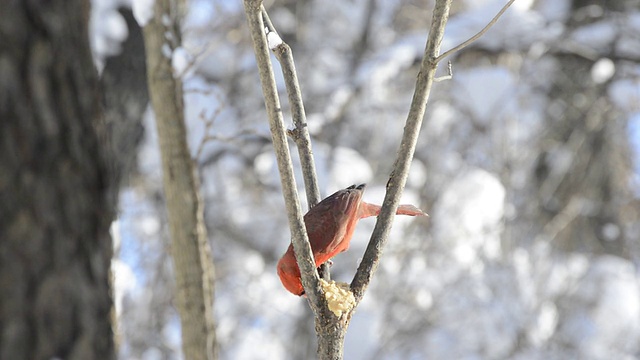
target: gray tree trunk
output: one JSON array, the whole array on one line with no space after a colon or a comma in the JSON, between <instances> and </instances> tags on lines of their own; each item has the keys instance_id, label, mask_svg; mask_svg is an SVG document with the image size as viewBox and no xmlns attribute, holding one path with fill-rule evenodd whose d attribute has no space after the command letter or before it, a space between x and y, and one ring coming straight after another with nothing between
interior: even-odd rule
<instances>
[{"instance_id":1,"label":"gray tree trunk","mask_svg":"<svg viewBox=\"0 0 640 360\"><path fill-rule=\"evenodd\" d=\"M171 254L173 259L176 282L176 306L180 316L182 329L182 349L186 360L213 359L217 358L213 317L213 266L203 218L203 205L198 192L198 183L193 162L188 147L184 116L182 81L174 76L170 57L165 56L168 47L172 50L179 46L181 37L179 26L181 15L179 3L169 0L157 0L154 9L154 16L144 28L144 34L147 53L147 71L150 95L156 118L162 161L164 189L171 236Z\"/></svg>"},{"instance_id":2,"label":"gray tree trunk","mask_svg":"<svg viewBox=\"0 0 640 360\"><path fill-rule=\"evenodd\" d=\"M91 55L87 33L89 3L81 0L57 0L48 2L30 1L0 1L0 290L0 359L114 359L114 350L111 320L112 303L109 286L109 274L112 246L109 230L114 208L107 195L111 182L104 150L104 139L96 72Z\"/></svg>"}]
</instances>

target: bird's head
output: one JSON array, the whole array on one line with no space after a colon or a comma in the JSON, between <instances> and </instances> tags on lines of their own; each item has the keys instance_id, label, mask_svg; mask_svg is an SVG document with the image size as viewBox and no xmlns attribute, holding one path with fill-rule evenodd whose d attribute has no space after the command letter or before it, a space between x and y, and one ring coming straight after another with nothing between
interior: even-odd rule
<instances>
[{"instance_id":1,"label":"bird's head","mask_svg":"<svg viewBox=\"0 0 640 360\"><path fill-rule=\"evenodd\" d=\"M304 289L301 282L300 277L300 272L297 263L295 262L295 258L291 258L286 256L279 260L277 267L277 271L281 281L283 285L287 290L295 295L300 296L304 294Z\"/></svg>"}]
</instances>

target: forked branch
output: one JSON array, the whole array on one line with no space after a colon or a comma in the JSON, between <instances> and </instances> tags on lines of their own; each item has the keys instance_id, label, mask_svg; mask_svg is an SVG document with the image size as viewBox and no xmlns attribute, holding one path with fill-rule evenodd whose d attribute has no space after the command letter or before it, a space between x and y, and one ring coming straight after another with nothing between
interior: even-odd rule
<instances>
[{"instance_id":1,"label":"forked branch","mask_svg":"<svg viewBox=\"0 0 640 360\"><path fill-rule=\"evenodd\" d=\"M274 38L280 41L271 47L281 66L292 114L292 117L295 128L289 133L296 143L298 149L309 208L320 202L320 195L309 133L306 120L306 116L293 56L290 46L281 40L267 13L262 6L261 11L268 32L274 35Z\"/></svg>"},{"instance_id":2,"label":"forked branch","mask_svg":"<svg viewBox=\"0 0 640 360\"><path fill-rule=\"evenodd\" d=\"M353 311L348 312L338 318L326 313L326 303L321 290L300 208L279 100L269 54L267 36L273 41L271 46L282 67L295 125L295 129L290 133L297 143L305 177L305 184L310 207L320 200L302 99L290 47L281 40L262 5L262 0L243 0L252 37L279 169L296 258L301 272L302 281L316 318L316 328L319 338L319 357L325 359L341 359L345 333ZM438 57L452 0L436 0L432 22L412 101L399 150L387 186L387 192L370 241L351 286L357 304L362 298L378 265L382 249L386 243L400 198L407 179L410 166L412 160L438 63L446 56L466 46L481 36L499 17L514 0L510 1L492 21L480 33L444 54Z\"/></svg>"},{"instance_id":3,"label":"forked branch","mask_svg":"<svg viewBox=\"0 0 640 360\"><path fill-rule=\"evenodd\" d=\"M323 298L308 237L304 223L295 181L291 159L289 151L284 123L274 75L269 56L269 50L265 30L265 25L261 14L262 0L243 0L250 30L268 116L274 149L276 156L289 223L295 255L301 272L302 282L314 313L318 313Z\"/></svg>"},{"instance_id":4,"label":"forked branch","mask_svg":"<svg viewBox=\"0 0 640 360\"><path fill-rule=\"evenodd\" d=\"M357 302L361 300L379 263L382 250L386 244L391 227L407 178L426 108L432 84L436 81L435 74L439 62L450 54L467 46L480 37L492 26L515 0L510 0L490 22L478 33L466 41L441 55L438 56L452 0L437 0L435 6L430 30L424 55L418 75L414 94L407 119L399 151L387 184L387 189L381 212L379 216L369 243L352 283L351 287ZM453 74L450 66L449 66L449 75Z\"/></svg>"},{"instance_id":5,"label":"forked branch","mask_svg":"<svg viewBox=\"0 0 640 360\"><path fill-rule=\"evenodd\" d=\"M293 56L290 46L281 39L263 6L262 5L261 11L266 28L269 33L273 34L277 44L271 46L273 51L281 66L292 114L292 117L295 128L288 132L296 143L300 160L307 199L309 209L319 203L321 199L320 195L312 149L301 92L298 79ZM322 263L321 267L320 276L326 280L330 280L330 270L328 265Z\"/></svg>"},{"instance_id":6,"label":"forked branch","mask_svg":"<svg viewBox=\"0 0 640 360\"><path fill-rule=\"evenodd\" d=\"M473 36L467 40L451 49L438 56L435 60L436 63L440 62L440 61L453 53L462 49L466 47L478 39L486 33L499 19L506 11L516 0L511 0L505 4L492 20L481 30Z\"/></svg>"}]
</instances>

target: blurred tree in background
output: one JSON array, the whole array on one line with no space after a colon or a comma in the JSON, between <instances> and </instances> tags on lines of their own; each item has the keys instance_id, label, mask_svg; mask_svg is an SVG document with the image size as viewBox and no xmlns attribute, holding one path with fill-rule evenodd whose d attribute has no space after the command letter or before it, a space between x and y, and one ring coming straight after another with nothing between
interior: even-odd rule
<instances>
[{"instance_id":1,"label":"blurred tree in background","mask_svg":"<svg viewBox=\"0 0 640 360\"><path fill-rule=\"evenodd\" d=\"M98 75L93 62L88 34L89 4L83 1L11 2L0 3L0 162L0 359L112 359L116 357L111 320L113 305L109 287L112 244L109 227L114 218L114 202L118 184L113 158L106 143L108 128L101 108Z\"/></svg>"}]
</instances>

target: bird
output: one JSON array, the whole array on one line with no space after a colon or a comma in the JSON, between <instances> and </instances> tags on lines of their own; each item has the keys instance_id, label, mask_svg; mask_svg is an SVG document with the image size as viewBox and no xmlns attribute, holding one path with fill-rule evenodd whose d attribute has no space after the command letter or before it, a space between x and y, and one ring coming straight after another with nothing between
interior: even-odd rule
<instances>
[{"instance_id":1,"label":"bird","mask_svg":"<svg viewBox=\"0 0 640 360\"><path fill-rule=\"evenodd\" d=\"M304 220L316 267L326 262L336 255L348 249L357 223L360 219L379 215L381 206L364 202L362 198L366 184L355 185L354 184L329 196L310 209L304 216ZM284 287L293 294L300 296L304 295L300 272L295 256L292 243L278 262L277 267L277 273ZM416 206L403 204L398 207L396 214L412 216L429 216Z\"/></svg>"}]
</instances>

